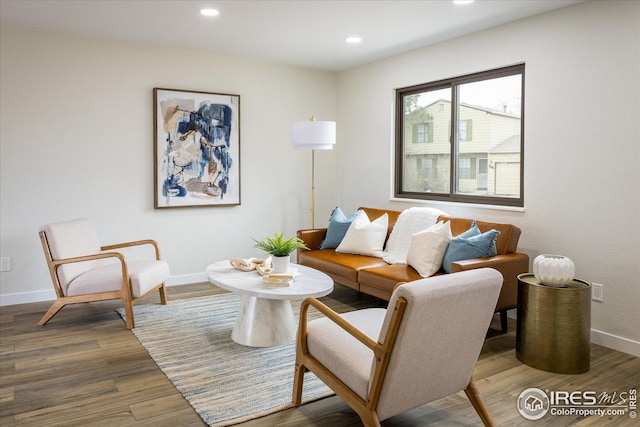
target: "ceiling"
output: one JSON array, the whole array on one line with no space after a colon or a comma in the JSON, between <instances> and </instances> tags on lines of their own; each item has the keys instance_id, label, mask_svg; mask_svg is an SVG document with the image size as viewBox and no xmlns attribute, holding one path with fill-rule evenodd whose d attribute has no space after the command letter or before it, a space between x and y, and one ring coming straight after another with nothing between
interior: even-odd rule
<instances>
[{"instance_id":1,"label":"ceiling","mask_svg":"<svg viewBox=\"0 0 640 427\"><path fill-rule=\"evenodd\" d=\"M0 22L3 26L129 43L159 46L193 51L210 52L275 63L333 71L343 70L431 44L577 3L583 0L478 0L468 5L458 5L449 0L410 1L302 0L74 0L0 0ZM198 13L203 6L220 10L220 16L206 17ZM344 38L354 35L362 37L363 41L355 45L346 44Z\"/></svg>"}]
</instances>

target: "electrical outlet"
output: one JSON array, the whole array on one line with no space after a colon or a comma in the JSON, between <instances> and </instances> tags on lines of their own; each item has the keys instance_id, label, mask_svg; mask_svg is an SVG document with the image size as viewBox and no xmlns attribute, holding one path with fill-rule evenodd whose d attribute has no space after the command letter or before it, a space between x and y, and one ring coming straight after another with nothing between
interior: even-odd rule
<instances>
[{"instance_id":1,"label":"electrical outlet","mask_svg":"<svg viewBox=\"0 0 640 427\"><path fill-rule=\"evenodd\" d=\"M0 271L4 272L12 270L11 269L11 258L9 257L4 257L0 258Z\"/></svg>"},{"instance_id":2,"label":"electrical outlet","mask_svg":"<svg viewBox=\"0 0 640 427\"><path fill-rule=\"evenodd\" d=\"M596 283L592 283L592 300L596 301L603 302L603 285L601 284Z\"/></svg>"}]
</instances>

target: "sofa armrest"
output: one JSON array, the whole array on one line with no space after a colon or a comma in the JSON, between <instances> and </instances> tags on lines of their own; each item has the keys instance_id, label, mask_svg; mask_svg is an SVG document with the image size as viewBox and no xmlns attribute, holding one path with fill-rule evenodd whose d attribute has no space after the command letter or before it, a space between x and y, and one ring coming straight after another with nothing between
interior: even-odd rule
<instances>
[{"instance_id":1,"label":"sofa armrest","mask_svg":"<svg viewBox=\"0 0 640 427\"><path fill-rule=\"evenodd\" d=\"M488 258L479 258L460 261L452 262L450 268L451 273L486 267L494 268L500 272L504 277L504 281L496 309L496 311L500 311L515 308L517 307L517 275L529 271L529 259L528 255L521 253L509 253Z\"/></svg>"},{"instance_id":2,"label":"sofa armrest","mask_svg":"<svg viewBox=\"0 0 640 427\"><path fill-rule=\"evenodd\" d=\"M314 229L305 229L297 231L297 237L302 240L307 247L311 250L315 250L320 249L320 246L323 240L326 238L327 228L316 228Z\"/></svg>"},{"instance_id":3,"label":"sofa armrest","mask_svg":"<svg viewBox=\"0 0 640 427\"><path fill-rule=\"evenodd\" d=\"M520 253L508 253L510 254L497 255L493 257L463 260L451 263L450 270L452 273L462 271L488 267L497 269L499 271L506 277L520 274L528 271L529 265L529 259L528 255Z\"/></svg>"}]
</instances>

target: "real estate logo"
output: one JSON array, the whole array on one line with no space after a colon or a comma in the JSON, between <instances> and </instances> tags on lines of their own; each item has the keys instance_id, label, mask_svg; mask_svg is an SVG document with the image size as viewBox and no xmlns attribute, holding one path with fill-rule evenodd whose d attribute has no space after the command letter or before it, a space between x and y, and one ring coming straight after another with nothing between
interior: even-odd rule
<instances>
[{"instance_id":1,"label":"real estate logo","mask_svg":"<svg viewBox=\"0 0 640 427\"><path fill-rule=\"evenodd\" d=\"M549 409L549 399L547 395L544 391L537 388L528 388L521 393L518 398L517 407L521 415L525 418L531 420L537 420L546 415Z\"/></svg>"},{"instance_id":2,"label":"real estate logo","mask_svg":"<svg viewBox=\"0 0 640 427\"><path fill-rule=\"evenodd\" d=\"M517 403L517 409L523 417L529 420L539 420L548 413L554 416L574 416L587 417L592 416L609 417L626 415L633 420L637 417L637 388L621 391L608 391L598 392L593 390L581 391L549 390L542 390L538 388L528 388L519 395Z\"/></svg>"}]
</instances>

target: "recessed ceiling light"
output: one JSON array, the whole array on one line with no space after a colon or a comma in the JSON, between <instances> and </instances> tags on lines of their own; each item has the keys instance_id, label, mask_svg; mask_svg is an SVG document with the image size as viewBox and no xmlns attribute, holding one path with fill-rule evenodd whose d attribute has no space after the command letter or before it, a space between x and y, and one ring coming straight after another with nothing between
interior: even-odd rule
<instances>
[{"instance_id":1,"label":"recessed ceiling light","mask_svg":"<svg viewBox=\"0 0 640 427\"><path fill-rule=\"evenodd\" d=\"M355 44L362 42L362 38L360 37L354 36L352 36L345 38L346 43Z\"/></svg>"},{"instance_id":2,"label":"recessed ceiling light","mask_svg":"<svg viewBox=\"0 0 640 427\"><path fill-rule=\"evenodd\" d=\"M474 2L474 0L453 0L453 2L454 4L463 5L469 4Z\"/></svg>"},{"instance_id":3,"label":"recessed ceiling light","mask_svg":"<svg viewBox=\"0 0 640 427\"><path fill-rule=\"evenodd\" d=\"M218 10L209 8L205 8L207 9L201 9L199 13L205 16L217 16L221 13Z\"/></svg>"}]
</instances>

